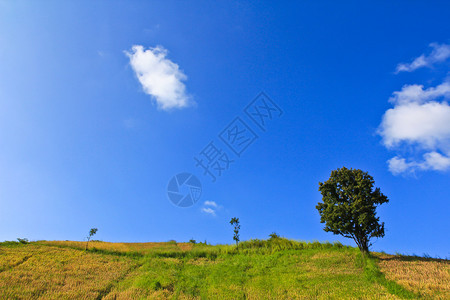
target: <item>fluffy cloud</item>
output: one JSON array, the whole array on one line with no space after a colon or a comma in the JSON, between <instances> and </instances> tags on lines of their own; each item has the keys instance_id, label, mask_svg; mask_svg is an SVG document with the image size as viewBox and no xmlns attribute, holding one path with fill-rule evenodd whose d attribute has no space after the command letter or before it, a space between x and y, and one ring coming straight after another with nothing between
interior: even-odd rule
<instances>
[{"instance_id":1,"label":"fluffy cloud","mask_svg":"<svg viewBox=\"0 0 450 300\"><path fill-rule=\"evenodd\" d=\"M444 44L431 43L430 45L433 49L429 55L422 54L422 55L416 58L410 63L404 63L398 64L396 69L396 73L403 72L401 71L411 72L417 69L424 67L431 67L435 63L442 62L450 57L450 45Z\"/></svg>"},{"instance_id":2,"label":"fluffy cloud","mask_svg":"<svg viewBox=\"0 0 450 300\"><path fill-rule=\"evenodd\" d=\"M445 171L450 170L450 107L447 101L450 97L450 79L434 87L425 88L421 84L404 85L400 91L395 91L389 100L394 107L386 111L382 119L378 132L382 137L384 145L389 149L402 150L408 149L413 157L421 156L421 159L407 158L396 156L388 161L389 170L395 175L406 173L413 173L418 170L426 170ZM429 67L433 64L447 60L450 56L450 45L429 44L433 49L429 55L423 54L410 63L397 65L397 73L403 71L410 72L422 67Z\"/></svg>"},{"instance_id":3,"label":"fluffy cloud","mask_svg":"<svg viewBox=\"0 0 450 300\"><path fill-rule=\"evenodd\" d=\"M205 206L209 206L216 207L218 206L216 202L212 201L205 201L204 204Z\"/></svg>"},{"instance_id":4,"label":"fluffy cloud","mask_svg":"<svg viewBox=\"0 0 450 300\"><path fill-rule=\"evenodd\" d=\"M212 201L206 201L203 204L203 208L202 206L201 211L207 214L209 214L213 216L216 216L217 209L218 210L222 208L222 207L217 204L216 202Z\"/></svg>"},{"instance_id":5,"label":"fluffy cloud","mask_svg":"<svg viewBox=\"0 0 450 300\"><path fill-rule=\"evenodd\" d=\"M201 211L208 214L215 216L216 215L215 210L211 208L207 208L203 207L202 209L201 207Z\"/></svg>"},{"instance_id":6,"label":"fluffy cloud","mask_svg":"<svg viewBox=\"0 0 450 300\"><path fill-rule=\"evenodd\" d=\"M130 64L143 88L145 93L152 96L160 109L167 110L175 108L183 108L191 104L190 99L186 92L186 88L183 82L188 78L179 68L177 64L166 58L167 54L167 50L163 47L159 46L145 50L143 46L135 45L130 52L125 52L130 60Z\"/></svg>"},{"instance_id":7,"label":"fluffy cloud","mask_svg":"<svg viewBox=\"0 0 450 300\"><path fill-rule=\"evenodd\" d=\"M417 165L413 162L408 163L404 158L396 156L388 161L389 170L392 174L397 175L409 171L407 170L411 170Z\"/></svg>"},{"instance_id":8,"label":"fluffy cloud","mask_svg":"<svg viewBox=\"0 0 450 300\"><path fill-rule=\"evenodd\" d=\"M441 103L432 101L432 102L421 104L414 103L398 105L393 108L386 111L381 124L381 134L385 145L390 148L397 146L404 142L413 144L414 143L420 144L424 149L433 149L444 146L449 143L450 135L450 106L445 102Z\"/></svg>"},{"instance_id":9,"label":"fluffy cloud","mask_svg":"<svg viewBox=\"0 0 450 300\"><path fill-rule=\"evenodd\" d=\"M395 91L389 101L394 104L399 104L418 103L420 104L433 99L442 97L446 98L450 98L450 81L448 80L435 87L431 87L427 89L424 89L424 86L415 84L411 85L404 85L401 91Z\"/></svg>"},{"instance_id":10,"label":"fluffy cloud","mask_svg":"<svg viewBox=\"0 0 450 300\"><path fill-rule=\"evenodd\" d=\"M422 155L422 160L407 159L397 156L388 161L389 169L393 174L397 175L403 173L413 172L417 170L430 170L443 171L450 170L450 106L446 101L450 96L450 84L448 80L437 86L424 89L422 85L407 85L403 87L401 91L394 92L390 100L394 107L386 111L379 128L379 134L382 136L384 145L390 149L400 149L405 146L416 151L426 152Z\"/></svg>"},{"instance_id":11,"label":"fluffy cloud","mask_svg":"<svg viewBox=\"0 0 450 300\"><path fill-rule=\"evenodd\" d=\"M415 161L411 161L407 162L405 158L397 156L389 160L388 161L389 169L394 175L398 175L404 173L413 173L417 170L426 170L445 171L450 169L450 158L436 152L430 152L423 155L423 161L419 162Z\"/></svg>"}]
</instances>

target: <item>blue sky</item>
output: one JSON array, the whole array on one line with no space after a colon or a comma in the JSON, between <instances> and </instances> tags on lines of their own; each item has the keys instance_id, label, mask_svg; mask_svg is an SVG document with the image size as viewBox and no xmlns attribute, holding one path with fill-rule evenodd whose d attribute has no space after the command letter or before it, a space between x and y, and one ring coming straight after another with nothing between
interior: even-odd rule
<instances>
[{"instance_id":1,"label":"blue sky","mask_svg":"<svg viewBox=\"0 0 450 300\"><path fill-rule=\"evenodd\" d=\"M343 166L367 170L390 201L379 208L379 216L386 224L386 236L374 243L373 250L450 257L449 219L450 145L449 89L450 45L449 3L443 2L349 2L337 5L334 1L293 3L210 2L134 1L72 1L0 1L0 241L26 237L33 240L83 240L91 227L99 228L97 238L109 241L186 241L192 238L213 243L232 243L231 216L241 219L241 239L265 238L274 231L283 236L300 240L340 241L354 246L352 241L324 232L315 206L321 199L317 182L326 180L332 170ZM177 207L169 201L166 189L171 177L182 172L193 173L202 183L202 195L197 203L187 208ZM214 183L195 164L194 158L212 141L235 160ZM237 117L250 126L258 137L238 158L222 143L218 135ZM262 90L282 109L283 114L268 122L265 133L246 116L244 109Z\"/></svg>"}]
</instances>

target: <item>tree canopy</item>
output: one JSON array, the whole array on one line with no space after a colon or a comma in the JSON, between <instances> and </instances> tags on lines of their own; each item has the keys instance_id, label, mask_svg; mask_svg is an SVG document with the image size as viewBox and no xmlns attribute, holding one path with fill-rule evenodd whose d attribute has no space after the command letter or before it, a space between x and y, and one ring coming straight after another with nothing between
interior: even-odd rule
<instances>
[{"instance_id":1,"label":"tree canopy","mask_svg":"<svg viewBox=\"0 0 450 300\"><path fill-rule=\"evenodd\" d=\"M324 231L331 232L354 240L361 251L368 252L371 245L370 239L374 237L381 237L385 236L384 223L380 221L376 214L376 207L389 201L387 197L381 193L380 188L374 188L374 179L368 173L358 169L348 169L344 167L333 171L329 179L323 183L319 181L319 190L322 195L322 202L318 202L317 208L321 217L321 223L325 223Z\"/></svg>"}]
</instances>

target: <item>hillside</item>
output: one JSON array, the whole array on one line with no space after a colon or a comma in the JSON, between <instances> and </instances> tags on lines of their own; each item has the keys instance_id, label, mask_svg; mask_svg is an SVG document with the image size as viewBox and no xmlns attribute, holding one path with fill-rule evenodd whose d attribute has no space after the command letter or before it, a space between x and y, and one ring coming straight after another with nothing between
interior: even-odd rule
<instances>
[{"instance_id":1,"label":"hillside","mask_svg":"<svg viewBox=\"0 0 450 300\"><path fill-rule=\"evenodd\" d=\"M241 243L239 249L230 245L212 245L169 242L165 243L121 243L91 242L88 251L84 251L85 242L42 241L25 244L8 242L0 243L0 299L143 299L291 299L348 299L363 298L368 299L427 298L450 299L450 261L444 260L376 254L370 258L363 258L357 249L339 244L298 242L285 239L275 239L266 241L254 240Z\"/></svg>"}]
</instances>

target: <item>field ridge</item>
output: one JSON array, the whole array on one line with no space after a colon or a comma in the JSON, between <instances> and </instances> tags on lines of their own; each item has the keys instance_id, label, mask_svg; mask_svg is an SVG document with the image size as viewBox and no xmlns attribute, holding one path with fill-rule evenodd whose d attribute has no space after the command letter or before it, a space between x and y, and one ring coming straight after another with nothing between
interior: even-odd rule
<instances>
[{"instance_id":1,"label":"field ridge","mask_svg":"<svg viewBox=\"0 0 450 300\"><path fill-rule=\"evenodd\" d=\"M201 299L358 299L446 299L450 298L450 261L415 257L414 258L378 253L365 257L355 248L336 243L306 242L277 238L266 240L252 240L241 242L238 247L234 245L214 245L170 242L164 243L113 243L94 241L89 243L89 249L85 251L85 242L65 241L40 241L27 244L0 243L0 278L0 298L43 299Z\"/></svg>"}]
</instances>

